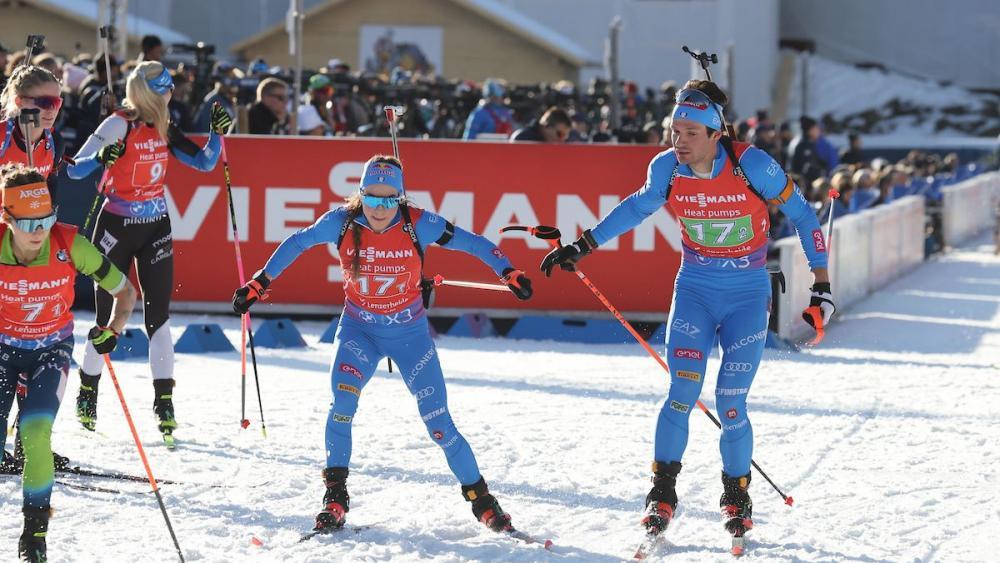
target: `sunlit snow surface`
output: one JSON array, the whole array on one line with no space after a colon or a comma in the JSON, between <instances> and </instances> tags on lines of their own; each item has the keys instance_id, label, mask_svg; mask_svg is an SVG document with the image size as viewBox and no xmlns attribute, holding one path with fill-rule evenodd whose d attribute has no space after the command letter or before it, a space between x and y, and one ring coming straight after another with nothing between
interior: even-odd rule
<instances>
[{"instance_id":1,"label":"sunlit snow surface","mask_svg":"<svg viewBox=\"0 0 1000 563\"><path fill-rule=\"evenodd\" d=\"M186 483L161 487L172 521L188 561L338 561L428 560L620 561L630 558L640 538L639 519L649 480L654 420L667 385L663 371L636 345L567 345L544 342L442 337L438 341L454 418L475 451L485 477L518 528L556 541L553 553L496 536L475 522L438 448L429 437L398 375L381 369L364 393L355 422L349 522L372 528L298 543L322 505L323 429L331 395L327 372L332 346L318 343L323 323L299 323L311 348L305 351L257 350L268 437L263 439L252 381L247 382L249 430L240 430L240 366L238 354L177 355L177 451L162 447L154 423L150 378L143 362L119 361L117 371L156 476ZM759 474L754 474L755 527L749 536L746 560L845 561L994 561L1000 511L1000 262L986 237L929 262L843 314L820 348L806 353L768 352L749 399L757 445L754 458L796 502L789 509ZM51 561L171 561L177 559L155 499L142 484L60 476L61 480L119 488L127 494L88 493L56 484L49 540ZM674 561L731 560L717 508L721 490L717 430L702 413L693 412L690 443L678 484L679 512L668 533L674 545L660 554ZM55 449L85 467L143 473L109 377L102 381L97 434L85 432L72 416L79 378L72 375L54 433ZM0 559L13 560L21 524L19 479L3 476L0 481ZM240 338L234 318L174 317L175 340L186 322L219 322L234 343ZM710 377L701 398L712 407L715 376ZM80 318L76 336L81 342L90 319Z\"/></svg>"}]
</instances>

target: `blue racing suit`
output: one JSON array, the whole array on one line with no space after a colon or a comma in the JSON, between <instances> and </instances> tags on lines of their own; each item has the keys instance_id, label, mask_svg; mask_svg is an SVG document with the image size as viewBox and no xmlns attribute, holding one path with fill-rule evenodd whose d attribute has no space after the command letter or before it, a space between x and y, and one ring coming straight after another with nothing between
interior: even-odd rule
<instances>
[{"instance_id":1,"label":"blue racing suit","mask_svg":"<svg viewBox=\"0 0 1000 563\"><path fill-rule=\"evenodd\" d=\"M423 303L419 296L401 309L389 314L374 313L347 299L340 318L334 342L336 351L331 368L331 387L334 399L327 421L326 432L327 467L348 467L352 451L352 425L361 393L373 375L380 360L388 356L398 365L400 375L417 402L419 412L430 436L444 451L450 469L462 485L473 485L481 477L475 457L468 443L455 427L448 409L446 388L436 348L431 337ZM480 259L498 275L511 266L509 260L488 239L451 225L435 214L424 211L414 223L415 232L422 251L431 243L438 242L445 248L463 251ZM279 275L306 249L321 244L337 242L348 214L347 209L339 208L325 214L311 226L297 232L283 242L265 265L264 272L273 279ZM401 228L402 219L399 212L385 232ZM368 227L362 213L354 221L364 228ZM444 237L446 229L453 229L453 236ZM349 234L343 245L351 244Z\"/></svg>"},{"instance_id":2,"label":"blue racing suit","mask_svg":"<svg viewBox=\"0 0 1000 563\"><path fill-rule=\"evenodd\" d=\"M667 359L671 374L669 393L660 410L655 433L655 460L665 462L680 461L687 446L689 413L695 407L704 382L708 356L718 333L723 351L716 387L716 407L722 426L720 449L725 473L734 477L749 474L754 437L746 410L746 399L762 356L767 333L771 289L766 268L766 244L744 254L735 253L727 257L709 256L686 243L676 279L667 328ZM688 165L679 164L671 148L651 160L645 185L623 201L591 231L599 246L631 229L668 202L668 187L681 180L701 193L681 197L675 188L670 188L671 205L680 197L711 212L714 192L722 182L735 181L729 158L720 144L709 180L697 178ZM794 225L811 268L827 267L826 246L814 238L821 228L815 215L796 186L766 152L750 146L739 156L740 167L760 196L748 193L750 188L741 184L744 195L728 196L729 200L774 201ZM687 236L704 235L708 226L726 224L679 217ZM740 250L738 238L730 245L726 237L737 236L728 229L709 235L708 245L714 242ZM753 233L756 226L737 222ZM714 217L725 217L725 208Z\"/></svg>"}]
</instances>

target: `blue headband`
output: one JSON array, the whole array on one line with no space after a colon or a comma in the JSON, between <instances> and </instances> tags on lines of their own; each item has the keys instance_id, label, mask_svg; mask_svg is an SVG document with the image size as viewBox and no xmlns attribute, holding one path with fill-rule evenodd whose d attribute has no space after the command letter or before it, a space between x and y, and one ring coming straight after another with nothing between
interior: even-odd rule
<instances>
[{"instance_id":1,"label":"blue headband","mask_svg":"<svg viewBox=\"0 0 1000 563\"><path fill-rule=\"evenodd\" d=\"M367 164L363 172L359 188L362 194L368 187L379 184L388 185L396 189L400 196L404 194L402 171L399 167L393 164L384 162L372 162Z\"/></svg>"},{"instance_id":2,"label":"blue headband","mask_svg":"<svg viewBox=\"0 0 1000 563\"><path fill-rule=\"evenodd\" d=\"M146 79L147 84L151 90L157 94L162 95L173 90L174 84L169 72L165 66L162 72L154 78Z\"/></svg>"},{"instance_id":3,"label":"blue headband","mask_svg":"<svg viewBox=\"0 0 1000 563\"><path fill-rule=\"evenodd\" d=\"M672 115L672 120L685 119L695 121L715 130L722 130L722 122L721 117L723 109L720 105L713 102L701 91L690 89L686 89L679 92L676 96L676 103Z\"/></svg>"}]
</instances>

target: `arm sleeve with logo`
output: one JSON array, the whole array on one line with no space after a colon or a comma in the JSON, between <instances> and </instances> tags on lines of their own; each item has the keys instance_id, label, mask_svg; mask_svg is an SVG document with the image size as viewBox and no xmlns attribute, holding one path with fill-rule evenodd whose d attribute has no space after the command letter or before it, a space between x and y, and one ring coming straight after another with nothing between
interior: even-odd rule
<instances>
[{"instance_id":1,"label":"arm sleeve with logo","mask_svg":"<svg viewBox=\"0 0 1000 563\"><path fill-rule=\"evenodd\" d=\"M126 279L123 273L88 240L77 232L74 237L70 253L71 259L77 271L94 279L100 287L113 295L117 293L124 287Z\"/></svg>"},{"instance_id":2,"label":"arm sleeve with logo","mask_svg":"<svg viewBox=\"0 0 1000 563\"><path fill-rule=\"evenodd\" d=\"M115 143L126 136L128 128L128 121L119 115L113 114L105 119L79 150L74 158L75 164L67 166L67 174L74 179L82 179L102 166L96 159L97 152L104 147Z\"/></svg>"},{"instance_id":3,"label":"arm sleeve with logo","mask_svg":"<svg viewBox=\"0 0 1000 563\"><path fill-rule=\"evenodd\" d=\"M275 251L264 266L264 272L272 279L277 277L305 251L314 246L326 243L334 243L338 240L340 233L348 214L345 208L339 207L324 214L313 224L298 231L284 240Z\"/></svg>"},{"instance_id":4,"label":"arm sleeve with logo","mask_svg":"<svg viewBox=\"0 0 1000 563\"><path fill-rule=\"evenodd\" d=\"M590 231L598 245L602 245L634 228L666 203L666 192L677 161L672 149L654 156L647 169L647 180L641 188L621 202Z\"/></svg>"},{"instance_id":5,"label":"arm sleeve with logo","mask_svg":"<svg viewBox=\"0 0 1000 563\"><path fill-rule=\"evenodd\" d=\"M811 269L827 267L827 255L821 227L814 211L805 199L798 186L791 181L773 158L765 152L755 147L749 147L741 158L741 166L750 181L765 199L778 203L779 208L794 225Z\"/></svg>"},{"instance_id":6,"label":"arm sleeve with logo","mask_svg":"<svg viewBox=\"0 0 1000 563\"><path fill-rule=\"evenodd\" d=\"M442 247L451 250L457 250L475 256L492 269L500 278L505 269L513 267L509 260L497 246L481 235L476 234L455 226L453 236ZM442 217L426 210L415 225L418 240L424 250L432 242L439 240L445 230L447 223Z\"/></svg>"},{"instance_id":7,"label":"arm sleeve with logo","mask_svg":"<svg viewBox=\"0 0 1000 563\"><path fill-rule=\"evenodd\" d=\"M171 123L168 130L168 146L172 154L182 163L190 167L203 172L212 171L215 167L221 154L221 141L219 136L213 132L209 133L207 142L204 147L200 148L184 134L175 124Z\"/></svg>"}]
</instances>

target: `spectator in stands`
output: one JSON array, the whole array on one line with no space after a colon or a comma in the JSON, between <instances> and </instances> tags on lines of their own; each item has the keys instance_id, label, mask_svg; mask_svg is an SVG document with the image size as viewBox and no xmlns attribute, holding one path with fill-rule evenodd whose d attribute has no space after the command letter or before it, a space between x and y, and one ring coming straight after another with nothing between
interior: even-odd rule
<instances>
[{"instance_id":1,"label":"spectator in stands","mask_svg":"<svg viewBox=\"0 0 1000 563\"><path fill-rule=\"evenodd\" d=\"M863 157L861 153L862 146L860 134L856 132L852 132L848 134L849 146L842 151L840 155L840 162L843 164L855 164L863 162Z\"/></svg>"},{"instance_id":2,"label":"spectator in stands","mask_svg":"<svg viewBox=\"0 0 1000 563\"><path fill-rule=\"evenodd\" d=\"M168 109L172 122L185 132L194 131L193 114L190 102L192 91L192 84L186 72L182 70L174 70L170 72L174 85L174 89L168 104Z\"/></svg>"},{"instance_id":3,"label":"spectator in stands","mask_svg":"<svg viewBox=\"0 0 1000 563\"><path fill-rule=\"evenodd\" d=\"M659 145L662 144L663 138L663 130L658 122L650 121L643 126L640 137L640 143L645 144Z\"/></svg>"},{"instance_id":4,"label":"spectator in stands","mask_svg":"<svg viewBox=\"0 0 1000 563\"><path fill-rule=\"evenodd\" d=\"M750 143L767 153L780 163L781 147L777 132L773 124L768 122L758 122L757 126L753 129L750 135Z\"/></svg>"},{"instance_id":5,"label":"spectator in stands","mask_svg":"<svg viewBox=\"0 0 1000 563\"><path fill-rule=\"evenodd\" d=\"M885 169L878 177L878 197L873 201L869 207L873 207L884 204L890 203L893 199L893 192L895 173L892 169Z\"/></svg>"},{"instance_id":6,"label":"spectator in stands","mask_svg":"<svg viewBox=\"0 0 1000 563\"><path fill-rule=\"evenodd\" d=\"M746 120L739 120L736 124L735 128L736 136L736 140L740 142L748 142L750 137L751 127L750 123Z\"/></svg>"},{"instance_id":7,"label":"spectator in stands","mask_svg":"<svg viewBox=\"0 0 1000 563\"><path fill-rule=\"evenodd\" d=\"M818 153L816 142L820 135L820 130L816 121L810 117L804 116L800 118L800 134L793 139L788 147L789 170L802 176L806 182L811 184L814 180L827 174L830 169Z\"/></svg>"},{"instance_id":8,"label":"spectator in stands","mask_svg":"<svg viewBox=\"0 0 1000 563\"><path fill-rule=\"evenodd\" d=\"M348 74L350 71L350 66L337 57L329 60L325 69L323 69L325 73L333 75L338 74Z\"/></svg>"},{"instance_id":9,"label":"spectator in stands","mask_svg":"<svg viewBox=\"0 0 1000 563\"><path fill-rule=\"evenodd\" d=\"M165 48L161 39L155 35L144 35L141 39L141 52L138 58L138 62L153 61L162 61Z\"/></svg>"},{"instance_id":10,"label":"spectator in stands","mask_svg":"<svg viewBox=\"0 0 1000 563\"><path fill-rule=\"evenodd\" d=\"M330 77L325 74L315 74L309 78L309 85L306 97L307 103L301 105L299 109L299 133L309 135L333 135L337 133L345 134L347 126L346 119L336 120L333 116L333 97L334 89ZM322 129L317 131L318 126Z\"/></svg>"},{"instance_id":11,"label":"spectator in stands","mask_svg":"<svg viewBox=\"0 0 1000 563\"><path fill-rule=\"evenodd\" d=\"M54 55L50 53L42 53L33 58L32 63L34 66L38 66L47 70L53 74L58 80L62 81L63 75L62 62Z\"/></svg>"},{"instance_id":12,"label":"spectator in stands","mask_svg":"<svg viewBox=\"0 0 1000 563\"><path fill-rule=\"evenodd\" d=\"M89 137L96 129L98 125L114 108L105 108L105 101L109 82L103 53L97 53L92 60L90 74L81 85L80 92L75 108L71 110L73 114L69 119L68 125L76 130L76 140L81 143ZM111 86L116 102L124 97L120 82L121 70L118 62L113 55L109 59L111 70ZM67 154L72 150L78 147L67 147Z\"/></svg>"},{"instance_id":13,"label":"spectator in stands","mask_svg":"<svg viewBox=\"0 0 1000 563\"><path fill-rule=\"evenodd\" d=\"M860 168L853 174L852 183L854 187L852 201L853 204L852 211L859 211L870 207L880 194L877 183L877 180L870 169L864 168Z\"/></svg>"},{"instance_id":14,"label":"spectator in stands","mask_svg":"<svg viewBox=\"0 0 1000 563\"><path fill-rule=\"evenodd\" d=\"M572 125L572 129L566 142L575 143L586 143L590 141L590 124L586 116L583 112L577 111L572 113L571 117Z\"/></svg>"},{"instance_id":15,"label":"spectator in stands","mask_svg":"<svg viewBox=\"0 0 1000 563\"><path fill-rule=\"evenodd\" d=\"M566 143L572 128L572 123L567 112L560 108L553 106L548 108L541 117L524 128L518 130L511 138L511 142L522 141L535 141L549 143Z\"/></svg>"},{"instance_id":16,"label":"spectator in stands","mask_svg":"<svg viewBox=\"0 0 1000 563\"><path fill-rule=\"evenodd\" d=\"M242 72L229 63L220 61L215 64L212 72L214 87L204 98L198 108L194 117L193 132L209 133L211 123L211 108L217 102L225 109L233 123L232 129L242 131L238 123L238 113L236 109L236 102L239 89L239 81L242 77Z\"/></svg>"},{"instance_id":17,"label":"spectator in stands","mask_svg":"<svg viewBox=\"0 0 1000 563\"><path fill-rule=\"evenodd\" d=\"M643 110L646 102L639 92L638 85L633 81L625 81L622 86L621 115L621 123L623 126L632 125L637 125L644 122L645 118Z\"/></svg>"},{"instance_id":18,"label":"spectator in stands","mask_svg":"<svg viewBox=\"0 0 1000 563\"><path fill-rule=\"evenodd\" d=\"M497 79L489 78L484 83L482 87L482 98L478 106L468 117L463 138L467 140L476 139L478 135L486 133L509 135L514 131L512 113L504 104L506 90L503 84Z\"/></svg>"},{"instance_id":19,"label":"spectator in stands","mask_svg":"<svg viewBox=\"0 0 1000 563\"><path fill-rule=\"evenodd\" d=\"M256 102L250 106L248 113L248 130L249 134L268 135L284 135L289 134L289 117L287 106L289 100L288 85L278 78L269 77L262 80L257 87Z\"/></svg>"}]
</instances>

